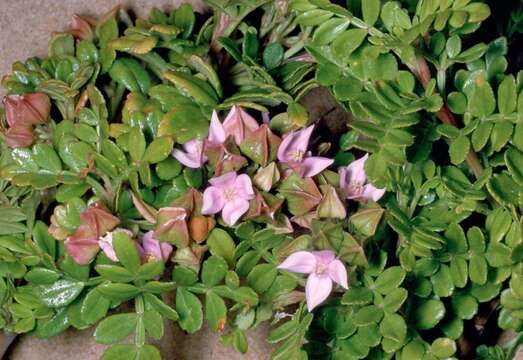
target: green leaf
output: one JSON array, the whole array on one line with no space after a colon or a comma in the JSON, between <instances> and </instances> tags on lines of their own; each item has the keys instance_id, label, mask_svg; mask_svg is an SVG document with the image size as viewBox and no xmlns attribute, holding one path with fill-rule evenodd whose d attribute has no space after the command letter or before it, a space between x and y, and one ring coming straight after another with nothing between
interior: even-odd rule
<instances>
[{"instance_id":1,"label":"green leaf","mask_svg":"<svg viewBox=\"0 0 523 360\"><path fill-rule=\"evenodd\" d=\"M223 299L214 292L209 290L206 295L205 313L205 317L213 331L218 332L222 331L226 323L227 312L227 308Z\"/></svg>"},{"instance_id":2,"label":"green leaf","mask_svg":"<svg viewBox=\"0 0 523 360\"><path fill-rule=\"evenodd\" d=\"M137 161L142 160L146 149L146 143L145 138L142 131L139 126L134 126L129 133L128 143L129 145L129 150L132 160Z\"/></svg>"},{"instance_id":3,"label":"green leaf","mask_svg":"<svg viewBox=\"0 0 523 360\"><path fill-rule=\"evenodd\" d=\"M151 85L151 79L149 74L137 60L130 58L120 58L115 60L109 71L109 74L113 80L125 86L130 92L140 92L145 94L148 92Z\"/></svg>"},{"instance_id":4,"label":"green leaf","mask_svg":"<svg viewBox=\"0 0 523 360\"><path fill-rule=\"evenodd\" d=\"M174 25L178 28L183 30L182 37L185 39L189 38L193 30L195 23L195 15L192 7L190 3L185 3L178 7L174 13Z\"/></svg>"},{"instance_id":5,"label":"green leaf","mask_svg":"<svg viewBox=\"0 0 523 360\"><path fill-rule=\"evenodd\" d=\"M475 255L473 254L469 261L469 275L472 282L481 285L485 284L487 280L487 263L484 257L480 255Z\"/></svg>"},{"instance_id":6,"label":"green leaf","mask_svg":"<svg viewBox=\"0 0 523 360\"><path fill-rule=\"evenodd\" d=\"M75 49L73 36L69 33L55 33L49 43L48 47L48 51L49 57L74 56Z\"/></svg>"},{"instance_id":7,"label":"green leaf","mask_svg":"<svg viewBox=\"0 0 523 360\"><path fill-rule=\"evenodd\" d=\"M452 280L451 274L448 265L442 264L437 272L431 277L431 281L433 286L433 290L436 295L440 297L447 297L453 294L454 288L454 284Z\"/></svg>"},{"instance_id":8,"label":"green leaf","mask_svg":"<svg viewBox=\"0 0 523 360\"><path fill-rule=\"evenodd\" d=\"M407 331L407 327L405 321L401 315L395 314L385 314L384 318L380 324L380 331L384 338L388 338L400 342L404 341Z\"/></svg>"},{"instance_id":9,"label":"green leaf","mask_svg":"<svg viewBox=\"0 0 523 360\"><path fill-rule=\"evenodd\" d=\"M173 137L177 143L183 144L195 138L202 139L206 136L208 131L209 121L203 114L200 107L190 104L186 104L178 107L176 109L165 114L162 118L158 131L158 136L168 135Z\"/></svg>"},{"instance_id":10,"label":"green leaf","mask_svg":"<svg viewBox=\"0 0 523 360\"><path fill-rule=\"evenodd\" d=\"M135 275L138 271L141 263L139 254L135 244L124 231L114 231L112 237L113 237L112 244L118 259L121 264L128 270Z\"/></svg>"},{"instance_id":11,"label":"green leaf","mask_svg":"<svg viewBox=\"0 0 523 360\"><path fill-rule=\"evenodd\" d=\"M61 308L48 319L38 319L36 323L36 327L34 331L34 335L39 338L49 338L57 335L61 333L67 329L71 325L68 318L66 308Z\"/></svg>"},{"instance_id":12,"label":"green leaf","mask_svg":"<svg viewBox=\"0 0 523 360\"><path fill-rule=\"evenodd\" d=\"M523 154L515 148L510 148L505 152L504 159L505 157L505 162L510 173L515 182L522 186L523 186Z\"/></svg>"},{"instance_id":13,"label":"green leaf","mask_svg":"<svg viewBox=\"0 0 523 360\"><path fill-rule=\"evenodd\" d=\"M164 261L160 260L156 260L154 261L150 261L145 263L141 265L138 271L137 278L147 280L156 278L162 275L165 269L165 265Z\"/></svg>"},{"instance_id":14,"label":"green leaf","mask_svg":"<svg viewBox=\"0 0 523 360\"><path fill-rule=\"evenodd\" d=\"M62 168L62 164L57 154L52 145L44 143L40 143L33 146L33 158L40 168L48 170L53 173L61 172Z\"/></svg>"},{"instance_id":15,"label":"green leaf","mask_svg":"<svg viewBox=\"0 0 523 360\"><path fill-rule=\"evenodd\" d=\"M381 1L379 0L366 0L361 2L362 8L363 19L367 25L372 26L374 25L377 20L379 16L381 5Z\"/></svg>"},{"instance_id":16,"label":"green leaf","mask_svg":"<svg viewBox=\"0 0 523 360\"><path fill-rule=\"evenodd\" d=\"M164 333L164 323L162 317L158 311L152 310L145 310L143 314L143 323L148 336L154 339L159 340L163 337Z\"/></svg>"},{"instance_id":17,"label":"green leaf","mask_svg":"<svg viewBox=\"0 0 523 360\"><path fill-rule=\"evenodd\" d=\"M383 294L387 294L399 286L403 281L406 275L405 270L398 266L394 266L388 268L380 274L376 280L374 285L376 290Z\"/></svg>"},{"instance_id":18,"label":"green leaf","mask_svg":"<svg viewBox=\"0 0 523 360\"><path fill-rule=\"evenodd\" d=\"M203 316L202 305L199 299L193 294L187 290L183 288L178 288L176 292L176 310L180 318L179 323L181 328L189 333L193 333L197 331L201 328L203 321Z\"/></svg>"},{"instance_id":19,"label":"green leaf","mask_svg":"<svg viewBox=\"0 0 523 360\"><path fill-rule=\"evenodd\" d=\"M474 151L479 151L483 149L487 143L490 138L491 133L494 126L494 124L490 122L485 121L481 121L477 127L474 131L472 135L472 143Z\"/></svg>"},{"instance_id":20,"label":"green leaf","mask_svg":"<svg viewBox=\"0 0 523 360\"><path fill-rule=\"evenodd\" d=\"M399 310L407 298L408 294L407 290L403 288L397 288L384 297L383 301L383 305L384 309L387 313L393 313Z\"/></svg>"},{"instance_id":21,"label":"green leaf","mask_svg":"<svg viewBox=\"0 0 523 360\"><path fill-rule=\"evenodd\" d=\"M52 259L55 259L56 253L56 242L54 238L49 234L47 225L41 221L37 221L34 226L32 235L34 240L36 244L41 250L50 255Z\"/></svg>"},{"instance_id":22,"label":"green leaf","mask_svg":"<svg viewBox=\"0 0 523 360\"><path fill-rule=\"evenodd\" d=\"M115 282L129 282L134 280L135 276L127 269L121 266L115 265L110 265L100 264L96 265L95 269L104 279L109 280Z\"/></svg>"},{"instance_id":23,"label":"green leaf","mask_svg":"<svg viewBox=\"0 0 523 360\"><path fill-rule=\"evenodd\" d=\"M452 280L455 287L462 288L467 284L468 276L468 268L467 263L465 259L460 257L456 257L451 259L449 267Z\"/></svg>"},{"instance_id":24,"label":"green leaf","mask_svg":"<svg viewBox=\"0 0 523 360\"><path fill-rule=\"evenodd\" d=\"M437 338L432 344L430 348L431 353L441 359L445 358L449 358L454 355L457 349L456 343L452 339L446 338Z\"/></svg>"},{"instance_id":25,"label":"green leaf","mask_svg":"<svg viewBox=\"0 0 523 360\"><path fill-rule=\"evenodd\" d=\"M483 71L479 71L474 73L465 83L464 87L468 100L468 111L473 115L479 117L485 117L493 113L495 109L496 103L493 91L487 79L487 74Z\"/></svg>"},{"instance_id":26,"label":"green leaf","mask_svg":"<svg viewBox=\"0 0 523 360\"><path fill-rule=\"evenodd\" d=\"M452 35L447 41L446 46L446 50L448 57L452 59L453 58L457 56L461 51L461 40L459 36L457 35Z\"/></svg>"},{"instance_id":27,"label":"green leaf","mask_svg":"<svg viewBox=\"0 0 523 360\"><path fill-rule=\"evenodd\" d=\"M174 142L171 137L163 136L154 139L152 143L148 146L146 150L142 160L152 163L157 163L167 158L171 153L173 148Z\"/></svg>"},{"instance_id":28,"label":"green leaf","mask_svg":"<svg viewBox=\"0 0 523 360\"><path fill-rule=\"evenodd\" d=\"M334 93L337 99L341 101L345 101L354 99L361 93L363 86L362 82L358 80L358 79L354 77L349 75L350 76L344 76L338 79L335 84L333 88Z\"/></svg>"},{"instance_id":29,"label":"green leaf","mask_svg":"<svg viewBox=\"0 0 523 360\"><path fill-rule=\"evenodd\" d=\"M509 120L504 120L495 123L492 130L491 135L491 139L490 137L492 147L494 151L500 151L508 142L512 137L513 129L513 125Z\"/></svg>"},{"instance_id":30,"label":"green leaf","mask_svg":"<svg viewBox=\"0 0 523 360\"><path fill-rule=\"evenodd\" d=\"M174 84L183 94L192 98L197 102L203 105L212 106L214 107L218 102L218 98L216 93L209 83L192 75L184 73L180 71L169 71L164 74L165 78Z\"/></svg>"},{"instance_id":31,"label":"green leaf","mask_svg":"<svg viewBox=\"0 0 523 360\"><path fill-rule=\"evenodd\" d=\"M224 278L228 270L228 265L226 261L222 257L216 256L211 256L203 263L202 270L201 278L203 283L208 287L212 287L220 283Z\"/></svg>"},{"instance_id":32,"label":"green leaf","mask_svg":"<svg viewBox=\"0 0 523 360\"><path fill-rule=\"evenodd\" d=\"M418 329L425 330L433 328L442 320L445 314L445 308L442 302L438 300L434 299L430 299L424 302L423 302L416 307L414 312L414 316L415 324Z\"/></svg>"},{"instance_id":33,"label":"green leaf","mask_svg":"<svg viewBox=\"0 0 523 360\"><path fill-rule=\"evenodd\" d=\"M348 62L349 57L363 42L367 35L367 31L363 29L358 29L350 29L344 32L335 39L332 44L332 50L334 55L345 63Z\"/></svg>"},{"instance_id":34,"label":"green leaf","mask_svg":"<svg viewBox=\"0 0 523 360\"><path fill-rule=\"evenodd\" d=\"M452 92L448 95L447 99L448 105L451 111L457 114L463 114L466 112L467 108L467 100L464 94L460 92Z\"/></svg>"},{"instance_id":35,"label":"green leaf","mask_svg":"<svg viewBox=\"0 0 523 360\"><path fill-rule=\"evenodd\" d=\"M97 287L98 291L104 296L112 300L116 301L120 301L129 300L141 292L136 286L128 284L114 283L103 283Z\"/></svg>"},{"instance_id":36,"label":"green leaf","mask_svg":"<svg viewBox=\"0 0 523 360\"><path fill-rule=\"evenodd\" d=\"M248 285L254 289L257 293L263 293L268 290L276 278L277 274L277 270L275 266L271 264L259 264L254 267L247 277Z\"/></svg>"},{"instance_id":37,"label":"green leaf","mask_svg":"<svg viewBox=\"0 0 523 360\"><path fill-rule=\"evenodd\" d=\"M118 314L109 316L98 324L94 333L95 338L98 343L107 344L112 344L120 341L124 339L128 336L135 330L138 319L138 315L134 313L129 313L125 314Z\"/></svg>"},{"instance_id":38,"label":"green leaf","mask_svg":"<svg viewBox=\"0 0 523 360\"><path fill-rule=\"evenodd\" d=\"M105 317L109 308L111 303L110 300L102 296L100 292L95 288L90 291L86 296L83 301L81 307L81 316L82 320L88 324L93 324Z\"/></svg>"},{"instance_id":39,"label":"green leaf","mask_svg":"<svg viewBox=\"0 0 523 360\"><path fill-rule=\"evenodd\" d=\"M450 158L452 163L456 165L461 164L465 159L469 151L470 147L470 141L467 135L460 135L450 143L449 152Z\"/></svg>"},{"instance_id":40,"label":"green leaf","mask_svg":"<svg viewBox=\"0 0 523 360\"><path fill-rule=\"evenodd\" d=\"M101 360L113 360L132 359L136 359L138 354L138 349L135 345L127 344L118 344L113 346L108 347L101 358Z\"/></svg>"},{"instance_id":41,"label":"green leaf","mask_svg":"<svg viewBox=\"0 0 523 360\"><path fill-rule=\"evenodd\" d=\"M316 47L317 46L326 45L332 42L341 33L346 30L349 25L349 21L345 19L341 18L332 18L318 26L313 36L312 41Z\"/></svg>"},{"instance_id":42,"label":"green leaf","mask_svg":"<svg viewBox=\"0 0 523 360\"><path fill-rule=\"evenodd\" d=\"M451 298L453 310L460 318L468 320L472 319L478 310L478 303L476 299L472 296L467 294L457 294Z\"/></svg>"},{"instance_id":43,"label":"green leaf","mask_svg":"<svg viewBox=\"0 0 523 360\"><path fill-rule=\"evenodd\" d=\"M342 298L341 303L347 305L365 305L370 303L373 299L373 295L372 291L365 287L353 287L350 291L346 291Z\"/></svg>"},{"instance_id":44,"label":"green leaf","mask_svg":"<svg viewBox=\"0 0 523 360\"><path fill-rule=\"evenodd\" d=\"M374 305L369 305L363 307L356 312L353 317L353 321L355 325L359 326L363 326L379 322L383 317L383 311L378 307Z\"/></svg>"},{"instance_id":45,"label":"green leaf","mask_svg":"<svg viewBox=\"0 0 523 360\"><path fill-rule=\"evenodd\" d=\"M60 278L60 274L56 271L44 268L38 268L34 268L27 272L24 277L26 281L39 285L47 284L51 284L55 282Z\"/></svg>"},{"instance_id":46,"label":"green leaf","mask_svg":"<svg viewBox=\"0 0 523 360\"><path fill-rule=\"evenodd\" d=\"M283 59L284 55L284 50L281 44L276 42L272 42L265 47L263 54L263 63L265 67L269 70L273 69L280 65Z\"/></svg>"},{"instance_id":47,"label":"green leaf","mask_svg":"<svg viewBox=\"0 0 523 360\"><path fill-rule=\"evenodd\" d=\"M500 113L507 115L510 114L516 110L517 99L517 95L516 84L515 79L513 75L508 75L502 81L498 88L498 106Z\"/></svg>"},{"instance_id":48,"label":"green leaf","mask_svg":"<svg viewBox=\"0 0 523 360\"><path fill-rule=\"evenodd\" d=\"M39 287L38 295L43 304L47 306L56 308L63 307L69 304L79 295L85 285L81 282L69 280L62 279L57 281L51 285L43 285Z\"/></svg>"},{"instance_id":49,"label":"green leaf","mask_svg":"<svg viewBox=\"0 0 523 360\"><path fill-rule=\"evenodd\" d=\"M179 320L179 316L173 308L166 304L156 296L148 293L144 293L144 298L147 303L159 313L164 317L170 320L175 321Z\"/></svg>"},{"instance_id":50,"label":"green leaf","mask_svg":"<svg viewBox=\"0 0 523 360\"><path fill-rule=\"evenodd\" d=\"M234 242L230 235L225 231L216 227L209 235L207 239L207 244L211 253L212 254L221 257L227 261L231 268L234 264L234 252L236 247Z\"/></svg>"}]
</instances>

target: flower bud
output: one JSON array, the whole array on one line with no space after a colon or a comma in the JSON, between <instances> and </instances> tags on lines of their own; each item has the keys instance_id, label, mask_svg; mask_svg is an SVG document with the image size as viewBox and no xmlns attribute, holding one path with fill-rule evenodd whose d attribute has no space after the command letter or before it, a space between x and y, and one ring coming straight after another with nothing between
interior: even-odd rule
<instances>
[{"instance_id":1,"label":"flower bud","mask_svg":"<svg viewBox=\"0 0 523 360\"><path fill-rule=\"evenodd\" d=\"M201 216L193 216L189 222L190 236L195 242L200 243L204 241L207 237L209 232L214 226L214 220L211 218L199 215Z\"/></svg>"},{"instance_id":2,"label":"flower bud","mask_svg":"<svg viewBox=\"0 0 523 360\"><path fill-rule=\"evenodd\" d=\"M317 213L320 218L333 218L344 219L346 216L346 211L345 206L339 198L337 193L334 187L329 185L324 185L320 187L324 193L324 195L317 208Z\"/></svg>"},{"instance_id":3,"label":"flower bud","mask_svg":"<svg viewBox=\"0 0 523 360\"><path fill-rule=\"evenodd\" d=\"M83 40L92 40L93 36L93 33L91 25L86 18L80 16L75 14L72 17L69 24L70 32L76 39Z\"/></svg>"},{"instance_id":4,"label":"flower bud","mask_svg":"<svg viewBox=\"0 0 523 360\"><path fill-rule=\"evenodd\" d=\"M168 207L159 209L157 217L157 225L153 235L155 239L173 244L179 248L188 246L189 240L189 233L186 221L187 213L184 208L174 207Z\"/></svg>"}]
</instances>

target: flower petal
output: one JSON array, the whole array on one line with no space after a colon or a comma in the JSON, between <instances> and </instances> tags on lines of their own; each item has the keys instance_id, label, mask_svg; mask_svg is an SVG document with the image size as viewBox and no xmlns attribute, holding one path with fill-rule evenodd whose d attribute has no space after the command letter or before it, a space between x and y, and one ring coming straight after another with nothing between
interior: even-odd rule
<instances>
[{"instance_id":1,"label":"flower petal","mask_svg":"<svg viewBox=\"0 0 523 360\"><path fill-rule=\"evenodd\" d=\"M305 292L306 295L307 307L310 312L316 307L322 303L329 295L332 289L332 283L331 279L327 276L317 276L316 274L312 273L307 280Z\"/></svg>"},{"instance_id":2,"label":"flower petal","mask_svg":"<svg viewBox=\"0 0 523 360\"><path fill-rule=\"evenodd\" d=\"M312 252L304 251L297 251L286 258L277 268L293 272L310 274L310 273L314 272L317 262L317 258Z\"/></svg>"},{"instance_id":3,"label":"flower petal","mask_svg":"<svg viewBox=\"0 0 523 360\"><path fill-rule=\"evenodd\" d=\"M203 197L203 203L201 211L203 215L215 214L222 210L225 205L223 195L223 191L218 187L212 186L207 188L204 192Z\"/></svg>"},{"instance_id":4,"label":"flower petal","mask_svg":"<svg viewBox=\"0 0 523 360\"><path fill-rule=\"evenodd\" d=\"M146 257L151 257L156 260L163 261L167 261L173 249L172 245L168 243L159 241L153 238L153 231L149 231L143 235L142 242L143 247Z\"/></svg>"},{"instance_id":5,"label":"flower petal","mask_svg":"<svg viewBox=\"0 0 523 360\"><path fill-rule=\"evenodd\" d=\"M314 176L318 174L327 168L334 163L333 159L322 157L308 157L303 160L304 173L303 176L306 177L310 177Z\"/></svg>"},{"instance_id":6,"label":"flower petal","mask_svg":"<svg viewBox=\"0 0 523 360\"><path fill-rule=\"evenodd\" d=\"M203 159L201 152L200 154L193 152L185 152L181 150L177 149L175 149L172 154L179 162L188 167L193 168L200 168L203 164L202 158Z\"/></svg>"},{"instance_id":7,"label":"flower petal","mask_svg":"<svg viewBox=\"0 0 523 360\"><path fill-rule=\"evenodd\" d=\"M367 199L367 200L378 201L384 194L386 190L384 189L380 189L375 187L371 184L366 184L363 189L363 192L361 197Z\"/></svg>"},{"instance_id":8,"label":"flower petal","mask_svg":"<svg viewBox=\"0 0 523 360\"><path fill-rule=\"evenodd\" d=\"M240 174L236 179L234 185L234 187L239 197L240 197L246 200L250 200L250 199L254 198L254 193L252 185L252 182L249 176L245 174Z\"/></svg>"},{"instance_id":9,"label":"flower petal","mask_svg":"<svg viewBox=\"0 0 523 360\"><path fill-rule=\"evenodd\" d=\"M209 181L210 184L221 189L222 189L234 186L235 180L236 182L237 174L233 171L229 171L231 172L226 173L223 175L216 177L211 178Z\"/></svg>"},{"instance_id":10,"label":"flower petal","mask_svg":"<svg viewBox=\"0 0 523 360\"><path fill-rule=\"evenodd\" d=\"M249 207L249 202L245 199L239 198L232 201L226 203L222 211L222 217L225 223L230 226L233 226L242 215L248 211Z\"/></svg>"},{"instance_id":11,"label":"flower petal","mask_svg":"<svg viewBox=\"0 0 523 360\"><path fill-rule=\"evenodd\" d=\"M295 160L291 154L300 152L304 155L307 149L309 140L313 130L314 126L313 125L299 131L289 133L282 141L278 149L278 159L283 162L287 162Z\"/></svg>"},{"instance_id":12,"label":"flower petal","mask_svg":"<svg viewBox=\"0 0 523 360\"><path fill-rule=\"evenodd\" d=\"M323 250L319 251L313 251L312 254L316 257L317 261L322 263L323 265L328 266L328 264L334 260L335 260L336 256L335 252L331 250Z\"/></svg>"},{"instance_id":13,"label":"flower petal","mask_svg":"<svg viewBox=\"0 0 523 360\"><path fill-rule=\"evenodd\" d=\"M208 137L207 140L212 143L216 144L220 144L226 141L226 134L223 126L219 119L216 111L213 111L210 124Z\"/></svg>"},{"instance_id":14,"label":"flower petal","mask_svg":"<svg viewBox=\"0 0 523 360\"><path fill-rule=\"evenodd\" d=\"M110 260L114 262L118 262L119 261L112 244L112 232L109 232L103 237L98 240L98 244L105 254Z\"/></svg>"},{"instance_id":15,"label":"flower petal","mask_svg":"<svg viewBox=\"0 0 523 360\"><path fill-rule=\"evenodd\" d=\"M347 271L345 266L344 265L340 260L336 259L336 260L331 261L328 266L328 274L331 279L335 282L343 287L343 288L348 289L347 275Z\"/></svg>"},{"instance_id":16,"label":"flower petal","mask_svg":"<svg viewBox=\"0 0 523 360\"><path fill-rule=\"evenodd\" d=\"M359 159L352 162L346 167L346 176L345 180L347 186L353 186L357 184L362 185L365 183L367 177L365 173L364 168L365 163L368 158L368 154L364 154L366 155Z\"/></svg>"},{"instance_id":17,"label":"flower petal","mask_svg":"<svg viewBox=\"0 0 523 360\"><path fill-rule=\"evenodd\" d=\"M258 122L244 110L240 107L235 105L232 108L223 123L223 127L227 136L233 136L236 144L239 145L241 144L248 132L255 131L259 126Z\"/></svg>"}]
</instances>

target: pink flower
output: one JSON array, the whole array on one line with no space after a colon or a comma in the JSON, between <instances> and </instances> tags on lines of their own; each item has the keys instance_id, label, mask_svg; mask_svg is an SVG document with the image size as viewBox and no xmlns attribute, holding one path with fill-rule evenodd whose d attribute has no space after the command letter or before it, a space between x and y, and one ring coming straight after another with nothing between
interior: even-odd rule
<instances>
[{"instance_id":1,"label":"pink flower","mask_svg":"<svg viewBox=\"0 0 523 360\"><path fill-rule=\"evenodd\" d=\"M345 192L347 199L351 199L363 201L378 201L384 194L386 189L379 189L367 182L367 177L364 170L365 161L369 158L367 153L366 155L348 165L347 167L340 170L340 188Z\"/></svg>"},{"instance_id":2,"label":"pink flower","mask_svg":"<svg viewBox=\"0 0 523 360\"><path fill-rule=\"evenodd\" d=\"M119 261L112 244L113 237L113 233L118 232L123 232L127 234L128 236L132 238L133 234L132 232L126 229L124 229L118 228L111 232L109 232L104 236L99 238L98 243L99 246L108 258L112 261L117 262Z\"/></svg>"},{"instance_id":3,"label":"pink flower","mask_svg":"<svg viewBox=\"0 0 523 360\"><path fill-rule=\"evenodd\" d=\"M173 250L173 248L171 244L165 242L161 242L153 238L153 231L149 231L143 235L142 241L142 245L146 261L152 260L153 261L168 261Z\"/></svg>"},{"instance_id":4,"label":"pink flower","mask_svg":"<svg viewBox=\"0 0 523 360\"><path fill-rule=\"evenodd\" d=\"M235 105L232 108L223 123L223 127L227 136L233 136L235 143L239 146L243 141L247 134L254 131L258 129L259 125L257 121L252 117L244 110L240 107Z\"/></svg>"},{"instance_id":5,"label":"pink flower","mask_svg":"<svg viewBox=\"0 0 523 360\"><path fill-rule=\"evenodd\" d=\"M204 153L204 147L206 142L213 144L222 144L226 138L225 131L215 110L213 112L210 124L208 137L206 141L195 139L189 141L183 145L183 151L179 149L175 149L173 152L173 156L184 165L191 168L201 168L204 163L208 160L206 155Z\"/></svg>"},{"instance_id":6,"label":"pink flower","mask_svg":"<svg viewBox=\"0 0 523 360\"><path fill-rule=\"evenodd\" d=\"M338 284L348 290L347 276L347 272L345 267L341 261L335 258L335 253L330 250L307 252L309 251L299 251L292 254L282 263L277 268L299 273L309 274L306 285L305 291L308 310L311 311L325 300L329 295L332 290L332 281Z\"/></svg>"},{"instance_id":7,"label":"pink flower","mask_svg":"<svg viewBox=\"0 0 523 360\"><path fill-rule=\"evenodd\" d=\"M255 197L251 180L247 174L238 175L234 172L230 172L221 176L212 178L209 181L212 186L208 187L204 192L203 197L202 215L216 214L221 211L224 222L232 227L240 217L249 210L249 201Z\"/></svg>"},{"instance_id":8,"label":"pink flower","mask_svg":"<svg viewBox=\"0 0 523 360\"><path fill-rule=\"evenodd\" d=\"M331 165L335 161L324 157L316 157L310 156L310 152L307 152L308 145L314 126L312 125L299 131L291 132L284 138L279 147L277 156L279 160L304 177L311 177L319 173Z\"/></svg>"}]
</instances>

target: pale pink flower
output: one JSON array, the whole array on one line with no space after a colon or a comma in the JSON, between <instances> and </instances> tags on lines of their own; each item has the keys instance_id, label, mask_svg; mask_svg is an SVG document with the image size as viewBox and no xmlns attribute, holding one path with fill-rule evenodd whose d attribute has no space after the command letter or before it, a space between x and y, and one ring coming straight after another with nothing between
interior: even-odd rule
<instances>
[{"instance_id":1,"label":"pale pink flower","mask_svg":"<svg viewBox=\"0 0 523 360\"><path fill-rule=\"evenodd\" d=\"M244 110L240 107L235 105L232 108L225 119L223 123L223 127L225 131L226 136L232 136L235 142L238 146L241 144L248 133L257 130L259 126L258 122Z\"/></svg>"},{"instance_id":2,"label":"pale pink flower","mask_svg":"<svg viewBox=\"0 0 523 360\"><path fill-rule=\"evenodd\" d=\"M207 137L206 141L197 139L194 139L189 141L183 145L183 150L175 149L172 154L178 161L184 165L191 168L201 168L204 163L208 160L204 153L204 147L206 142L213 144L222 144L226 139L225 131L217 115L216 111L213 111L210 124L208 137Z\"/></svg>"},{"instance_id":3,"label":"pale pink flower","mask_svg":"<svg viewBox=\"0 0 523 360\"><path fill-rule=\"evenodd\" d=\"M240 217L249 210L249 201L255 197L251 180L247 174L238 175L234 172L230 172L221 176L213 178L209 180L211 186L204 191L203 198L202 215L216 214L221 211L224 222L229 226L233 226Z\"/></svg>"},{"instance_id":4,"label":"pale pink flower","mask_svg":"<svg viewBox=\"0 0 523 360\"><path fill-rule=\"evenodd\" d=\"M299 251L292 254L277 267L281 269L293 272L308 274L305 292L308 310L311 311L328 297L332 290L332 281L348 290L347 273L346 268L340 260L335 258L335 253L330 250L324 250L322 251Z\"/></svg>"},{"instance_id":5,"label":"pale pink flower","mask_svg":"<svg viewBox=\"0 0 523 360\"><path fill-rule=\"evenodd\" d=\"M367 182L367 177L364 168L365 163L368 158L368 153L366 155L357 160L354 161L346 167L340 170L340 189L345 192L347 199L352 199L362 201L377 201L385 194L385 189L380 189Z\"/></svg>"},{"instance_id":6,"label":"pale pink flower","mask_svg":"<svg viewBox=\"0 0 523 360\"><path fill-rule=\"evenodd\" d=\"M104 236L99 238L98 243L99 246L108 258L112 261L117 262L119 261L113 246L113 233L118 232L122 232L126 234L132 239L133 233L126 229L118 228L113 231L108 233Z\"/></svg>"},{"instance_id":7,"label":"pale pink flower","mask_svg":"<svg viewBox=\"0 0 523 360\"><path fill-rule=\"evenodd\" d=\"M173 250L173 246L166 242L161 242L153 238L153 231L147 231L143 236L142 241L142 245L144 252L144 256L147 261L152 259L154 261L168 261Z\"/></svg>"},{"instance_id":8,"label":"pale pink flower","mask_svg":"<svg viewBox=\"0 0 523 360\"><path fill-rule=\"evenodd\" d=\"M280 162L284 163L303 177L311 177L318 174L332 164L334 160L327 158L310 156L310 152L307 152L308 145L314 126L312 125L304 129L298 131L292 132L285 136L278 149L278 153L277 155Z\"/></svg>"}]
</instances>

